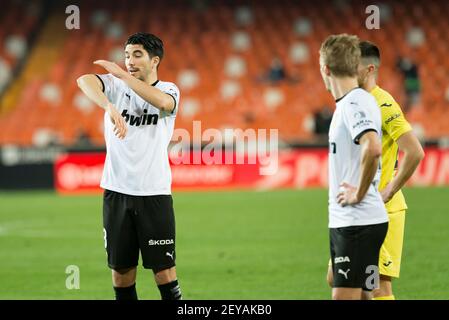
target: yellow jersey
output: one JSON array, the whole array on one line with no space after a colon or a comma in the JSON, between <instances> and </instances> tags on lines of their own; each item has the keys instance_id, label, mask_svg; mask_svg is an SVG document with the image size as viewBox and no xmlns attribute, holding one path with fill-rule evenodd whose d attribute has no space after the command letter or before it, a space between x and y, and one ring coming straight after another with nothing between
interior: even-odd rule
<instances>
[{"instance_id":1,"label":"yellow jersey","mask_svg":"<svg viewBox=\"0 0 449 320\"><path fill-rule=\"evenodd\" d=\"M378 86L376 86L370 93L374 96L381 111L382 123L382 160L381 177L379 186L379 190L381 190L392 180L396 173L398 162L398 146L396 142L402 134L412 130L410 125L405 118L403 113L399 105L389 93ZM385 203L386 208L389 213L407 209L406 201L400 189L386 205Z\"/></svg>"}]
</instances>

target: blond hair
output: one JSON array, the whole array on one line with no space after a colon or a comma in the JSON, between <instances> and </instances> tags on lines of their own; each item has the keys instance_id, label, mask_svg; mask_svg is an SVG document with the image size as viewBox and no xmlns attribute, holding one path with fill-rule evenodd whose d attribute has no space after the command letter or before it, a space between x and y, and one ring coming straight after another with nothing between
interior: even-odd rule
<instances>
[{"instance_id":1,"label":"blond hair","mask_svg":"<svg viewBox=\"0 0 449 320\"><path fill-rule=\"evenodd\" d=\"M330 35L322 44L320 50L320 55L323 62L329 69L332 75L339 77L346 77L344 76L352 77L357 76L357 71L361 56L361 51L359 45L360 41L358 37L354 35L342 34L337 35Z\"/></svg>"}]
</instances>

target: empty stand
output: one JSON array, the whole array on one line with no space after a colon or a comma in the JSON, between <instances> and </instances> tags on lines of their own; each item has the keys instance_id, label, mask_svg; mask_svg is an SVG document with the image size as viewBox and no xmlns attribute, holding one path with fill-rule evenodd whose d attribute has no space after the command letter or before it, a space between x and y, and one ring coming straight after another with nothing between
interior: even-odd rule
<instances>
[{"instance_id":1,"label":"empty stand","mask_svg":"<svg viewBox=\"0 0 449 320\"><path fill-rule=\"evenodd\" d=\"M203 129L231 127L246 128L278 128L281 138L287 141L308 141L314 137L308 123L313 112L326 105L334 105L331 97L324 88L319 71L318 52L321 41L330 34L345 32L354 33L379 45L382 52L382 65L379 81L401 104L405 103L402 77L396 67L398 55L413 57L419 68L422 90L420 103L410 110L410 121L423 126L427 139L449 134L449 125L446 125L449 103L444 94L449 85L448 28L449 1L382 1L390 10L390 17L382 20L380 30L366 30L365 25L365 4L358 1L349 1L349 6L336 7L329 1L214 1L211 5L205 0L202 8L193 8L185 1L150 1L139 0L131 2L98 0L82 2L81 29L72 31L44 27L35 48L46 47L44 39L60 31L59 44L47 48L52 55L52 62L43 73L32 72L17 95L14 109L0 115L0 125L8 130L0 130L0 143L32 144L34 131L41 128L51 129L60 143L72 145L81 131L88 133L94 144L103 145L102 127L103 113L100 108L80 107L76 78L85 73L104 72L91 63L98 58L112 59L114 52L120 52L128 35L138 31L152 32L164 40L166 53L161 65L159 78L179 84L181 72L191 69L198 81L196 85L181 88L181 104L176 126L192 132L192 120L201 120ZM14 27L12 21L23 17L12 1L6 1L12 14L1 18L0 44L9 33L27 34L35 23L31 17L22 27ZM262 79L274 57L279 57L283 63L289 79L273 84ZM414 48L407 43L407 34L412 27L420 27L425 36L425 43ZM65 17L62 10L53 10L45 23L59 21ZM56 88L49 98L41 93L45 85ZM12 65L17 62L2 51L0 56ZM182 110L186 102L186 113Z\"/></svg>"}]
</instances>

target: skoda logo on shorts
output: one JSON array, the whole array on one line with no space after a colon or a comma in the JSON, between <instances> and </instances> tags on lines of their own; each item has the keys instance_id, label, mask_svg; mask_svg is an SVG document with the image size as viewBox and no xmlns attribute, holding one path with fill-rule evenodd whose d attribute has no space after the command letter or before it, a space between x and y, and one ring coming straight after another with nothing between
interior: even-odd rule
<instances>
[{"instance_id":1,"label":"skoda logo on shorts","mask_svg":"<svg viewBox=\"0 0 449 320\"><path fill-rule=\"evenodd\" d=\"M160 245L167 245L174 244L174 240L172 239L158 240L150 239L148 242L149 246Z\"/></svg>"}]
</instances>

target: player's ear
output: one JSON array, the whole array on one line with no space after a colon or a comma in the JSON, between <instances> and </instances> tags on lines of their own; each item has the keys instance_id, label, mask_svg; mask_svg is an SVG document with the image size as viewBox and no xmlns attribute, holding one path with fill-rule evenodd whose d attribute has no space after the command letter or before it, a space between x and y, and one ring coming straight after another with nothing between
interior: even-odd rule
<instances>
[{"instance_id":1,"label":"player's ear","mask_svg":"<svg viewBox=\"0 0 449 320\"><path fill-rule=\"evenodd\" d=\"M156 68L157 69L159 65L160 61L160 58L158 56L154 56L152 59L153 63Z\"/></svg>"}]
</instances>

